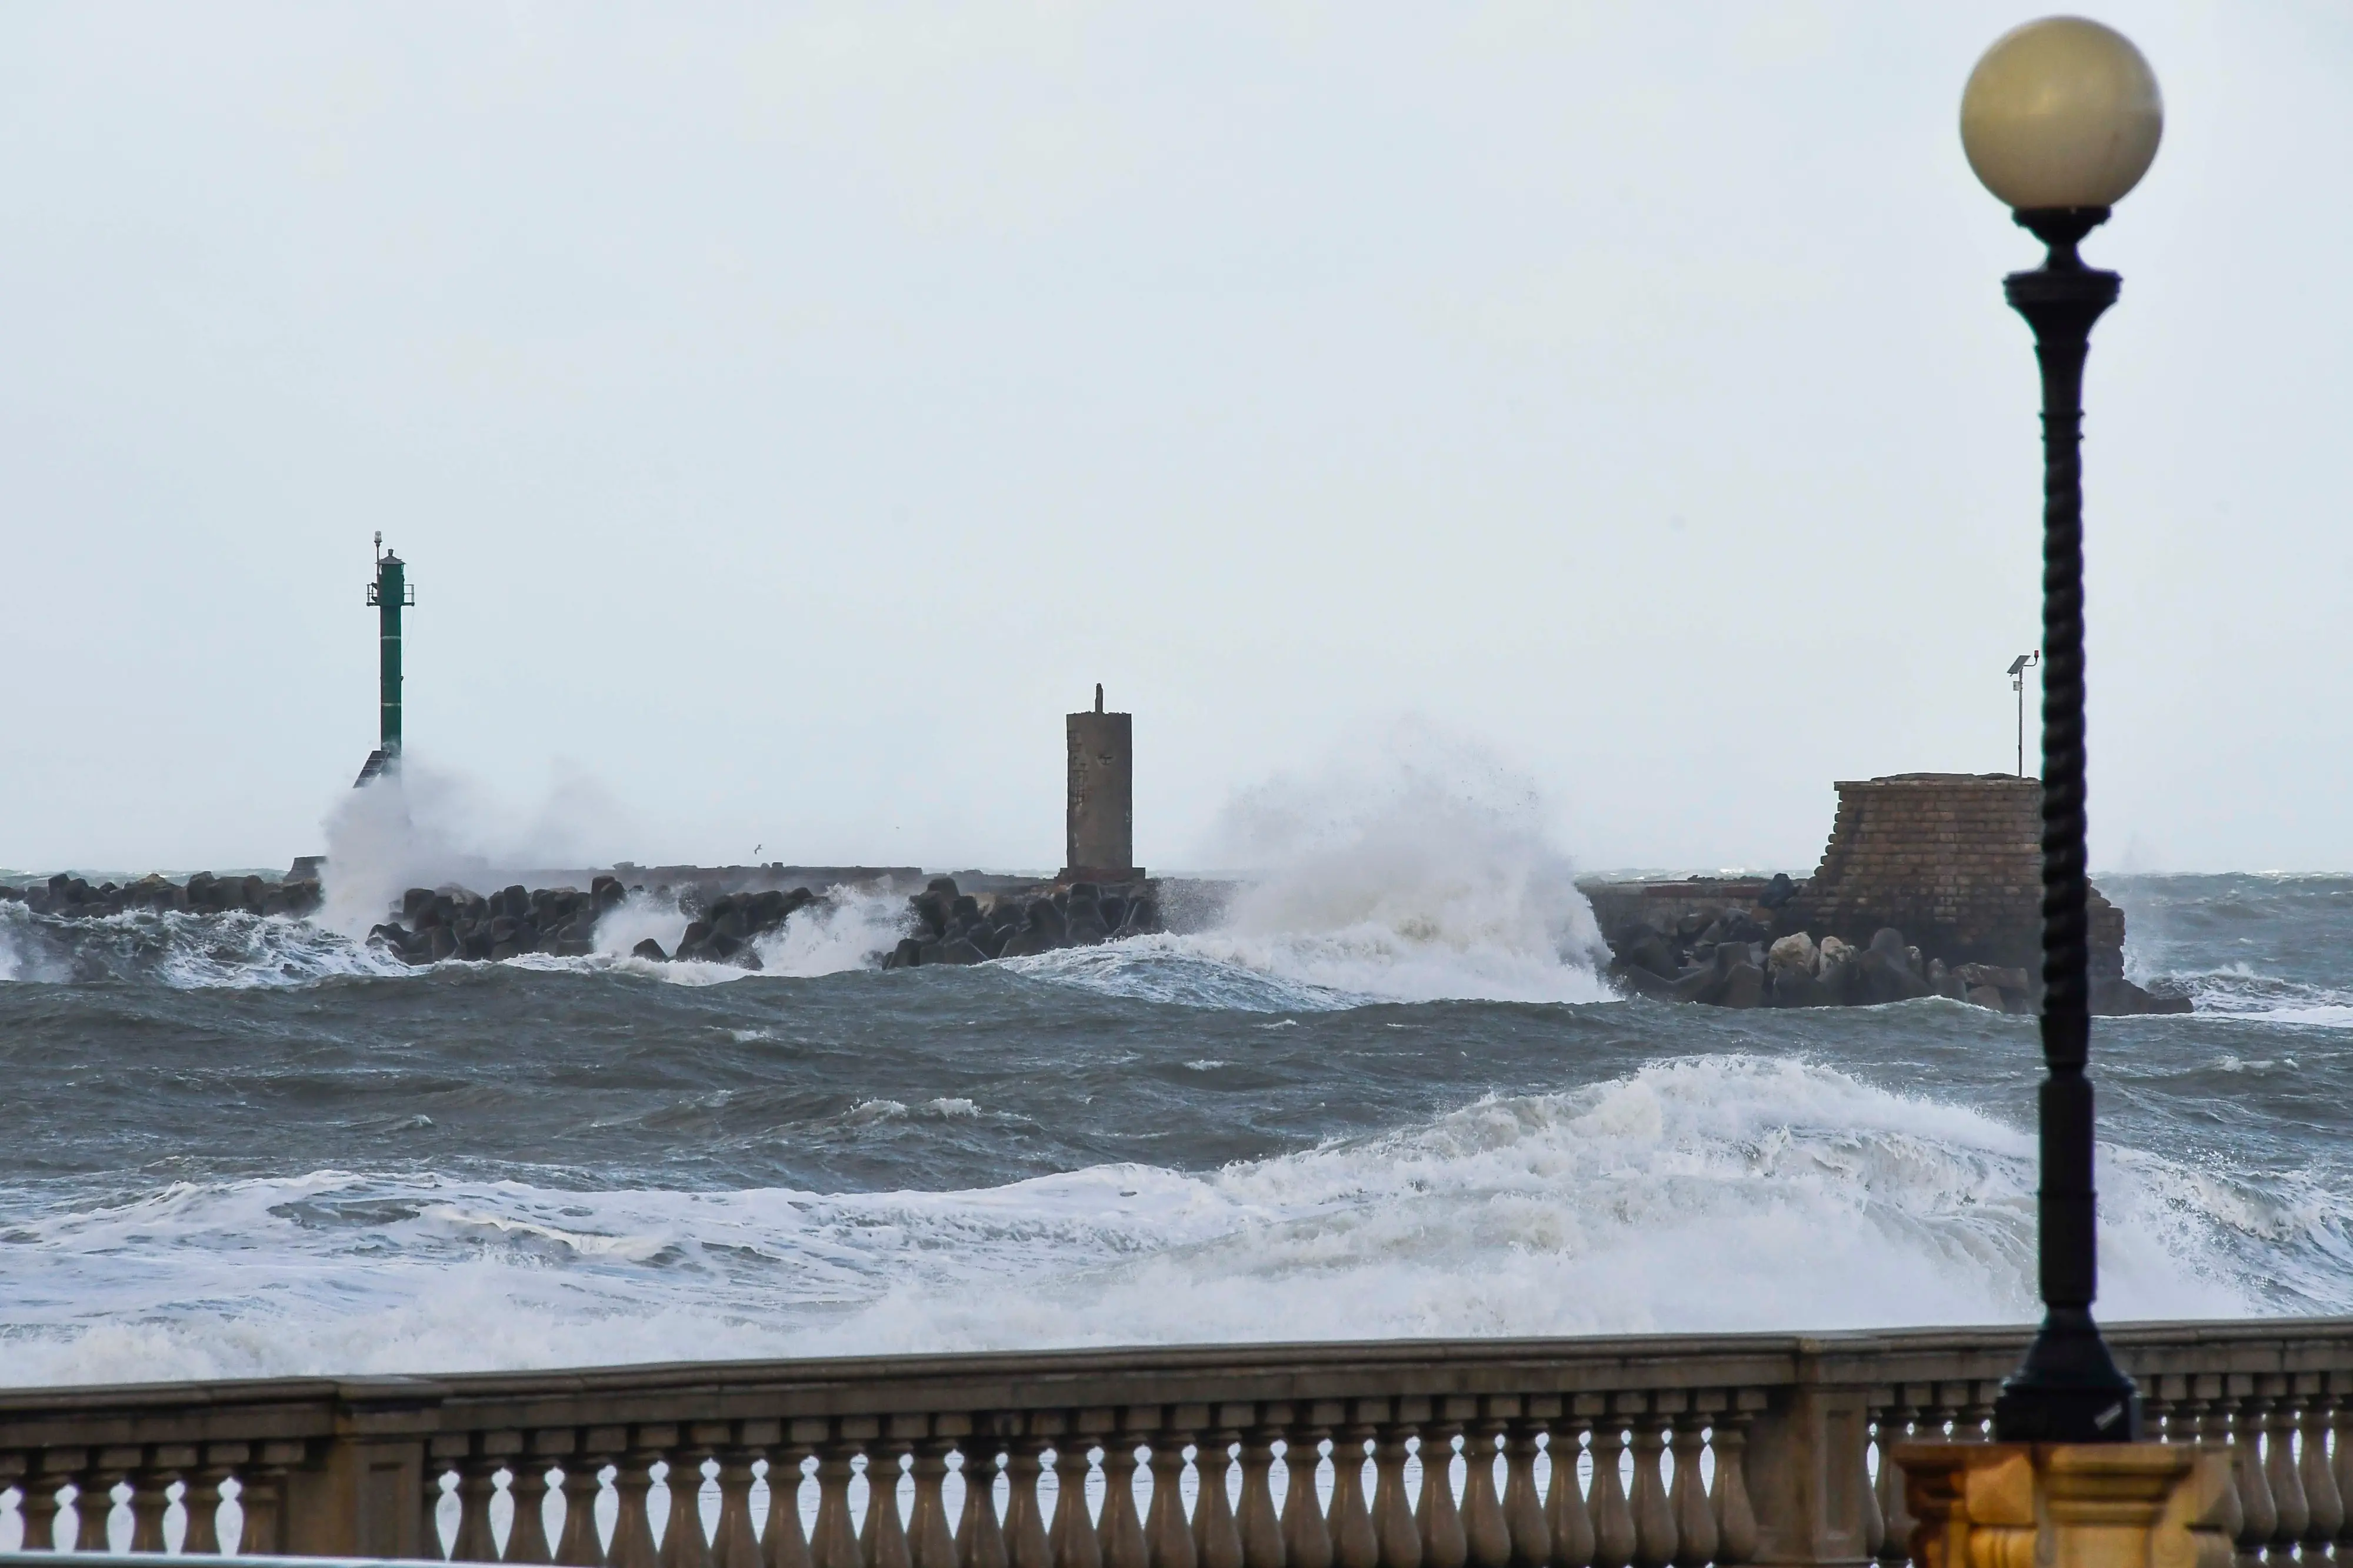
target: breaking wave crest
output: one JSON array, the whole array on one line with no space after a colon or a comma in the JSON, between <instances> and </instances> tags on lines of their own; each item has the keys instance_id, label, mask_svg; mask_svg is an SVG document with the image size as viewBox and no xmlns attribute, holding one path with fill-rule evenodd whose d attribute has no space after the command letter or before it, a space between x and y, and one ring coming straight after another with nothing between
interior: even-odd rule
<instances>
[{"instance_id":1,"label":"breaking wave crest","mask_svg":"<svg viewBox=\"0 0 2353 1568\"><path fill-rule=\"evenodd\" d=\"M1286 1338L1805 1329L2025 1320L2032 1314L2032 1144L2028 1135L1968 1110L1884 1089L1804 1060L1714 1056L1667 1061L1565 1094L1485 1098L1419 1125L1204 1173L1114 1163L968 1192L566 1191L511 1181L323 1171L295 1178L170 1185L106 1206L64 1205L7 1215L19 1284L0 1347L0 1384L176 1377L440 1370L740 1356ZM2112 1148L2104 1154L2104 1304L2114 1318L2221 1316L2353 1309L2346 1197L2310 1184L2237 1181L2143 1151ZM877 1102L871 1115L966 1117L968 1103L941 1101L915 1111Z\"/></svg>"},{"instance_id":2,"label":"breaking wave crest","mask_svg":"<svg viewBox=\"0 0 2353 1568\"><path fill-rule=\"evenodd\" d=\"M406 966L386 953L298 919L245 913L197 914L169 910L138 910L96 919L56 919L34 914L17 902L0 902L0 981L39 983L145 982L179 989L300 986L348 977L407 973Z\"/></svg>"}]
</instances>

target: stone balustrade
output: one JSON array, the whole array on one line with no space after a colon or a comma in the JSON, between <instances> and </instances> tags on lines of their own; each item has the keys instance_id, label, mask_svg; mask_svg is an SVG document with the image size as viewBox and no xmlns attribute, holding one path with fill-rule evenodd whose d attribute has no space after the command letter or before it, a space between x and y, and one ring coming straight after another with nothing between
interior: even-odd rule
<instances>
[{"instance_id":1,"label":"stone balustrade","mask_svg":"<svg viewBox=\"0 0 2353 1568\"><path fill-rule=\"evenodd\" d=\"M99 1552L432 1557L606 1568L1695 1568L1778 1563L1901 1564L1909 1537L1894 1444L1979 1436L2026 1335L2009 1330L1260 1345L670 1365L458 1376L276 1380L5 1392L0 1404L0 1541ZM2221 1504L2242 1568L2332 1558L2353 1535L2353 1320L2306 1320L2112 1328L2111 1342L2147 1394L2150 1436L2227 1450L2237 1483Z\"/></svg>"}]
</instances>

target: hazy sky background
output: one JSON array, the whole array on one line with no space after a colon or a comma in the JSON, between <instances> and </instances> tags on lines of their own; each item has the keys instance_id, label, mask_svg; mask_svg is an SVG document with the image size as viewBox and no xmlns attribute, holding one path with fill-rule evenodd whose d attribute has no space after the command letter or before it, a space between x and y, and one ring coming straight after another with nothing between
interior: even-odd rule
<instances>
[{"instance_id":1,"label":"hazy sky background","mask_svg":"<svg viewBox=\"0 0 2353 1568\"><path fill-rule=\"evenodd\" d=\"M1812 866L1842 776L2010 766L2015 710L2003 668L2039 638L2039 455L2030 340L1999 285L2039 253L1969 175L1954 129L1959 88L1980 49L2035 5L765 6L12 5L0 11L0 866L278 864L308 850L375 737L372 531L413 563L406 719L411 752L602 856L1054 867L1061 852L1061 718L1100 681L1137 721L1137 855L1155 868L1203 864L1229 799L1416 716L1535 781L1567 850L1590 866ZM2347 651L2353 9L2274 3L2101 5L2154 62L2168 118L2154 172L2084 248L2126 281L2094 342L2087 444L2094 864L2143 869L2351 868Z\"/></svg>"}]
</instances>

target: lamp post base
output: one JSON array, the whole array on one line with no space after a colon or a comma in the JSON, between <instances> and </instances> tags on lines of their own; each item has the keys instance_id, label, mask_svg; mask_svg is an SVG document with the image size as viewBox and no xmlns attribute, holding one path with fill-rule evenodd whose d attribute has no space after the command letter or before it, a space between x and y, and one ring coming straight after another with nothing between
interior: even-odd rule
<instances>
[{"instance_id":1,"label":"lamp post base","mask_svg":"<svg viewBox=\"0 0 2353 1568\"><path fill-rule=\"evenodd\" d=\"M2141 1428L2141 1399L2136 1385L2116 1365L2086 1309L2052 1308L2019 1371L2006 1381L1993 1408L1994 1441L2016 1443L2114 1443L2138 1441Z\"/></svg>"}]
</instances>

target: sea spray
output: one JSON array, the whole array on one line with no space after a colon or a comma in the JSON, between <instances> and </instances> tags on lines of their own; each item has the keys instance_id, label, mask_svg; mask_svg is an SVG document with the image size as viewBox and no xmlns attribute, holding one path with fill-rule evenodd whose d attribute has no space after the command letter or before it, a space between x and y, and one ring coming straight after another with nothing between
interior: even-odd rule
<instances>
[{"instance_id":1,"label":"sea spray","mask_svg":"<svg viewBox=\"0 0 2353 1568\"><path fill-rule=\"evenodd\" d=\"M454 885L482 892L494 889L522 867L589 864L598 857L595 846L618 836L621 814L599 786L582 774L563 775L534 805L520 809L502 802L470 777L410 755L404 756L397 770L336 797L326 816L327 860L321 878L324 901L319 923L354 937L389 917L406 888Z\"/></svg>"},{"instance_id":2,"label":"sea spray","mask_svg":"<svg viewBox=\"0 0 2353 1568\"><path fill-rule=\"evenodd\" d=\"M1134 939L1103 949L1068 950L1018 963L1029 973L1140 998L1208 1006L1279 1010L1462 998L1529 1003L1598 1003L1613 997L1598 975L1608 952L1567 856L1551 841L1538 790L1478 752L1412 726L1343 753L1313 774L1280 777L1238 796L1223 814L1211 856L1255 868L1208 931Z\"/></svg>"}]
</instances>

